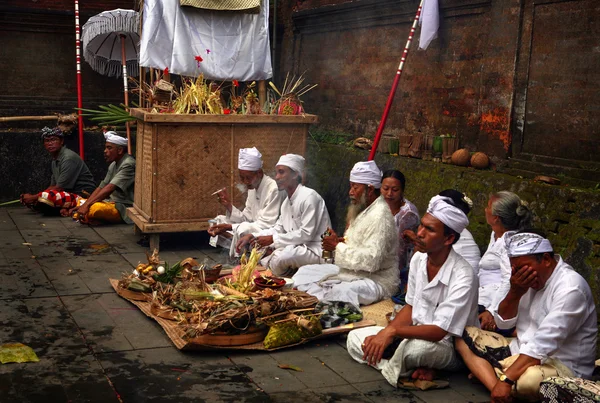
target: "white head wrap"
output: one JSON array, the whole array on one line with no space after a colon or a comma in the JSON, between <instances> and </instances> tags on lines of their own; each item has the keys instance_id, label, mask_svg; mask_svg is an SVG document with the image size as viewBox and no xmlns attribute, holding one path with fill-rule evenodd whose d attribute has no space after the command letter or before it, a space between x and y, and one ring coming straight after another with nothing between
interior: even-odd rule
<instances>
[{"instance_id":1,"label":"white head wrap","mask_svg":"<svg viewBox=\"0 0 600 403\"><path fill-rule=\"evenodd\" d=\"M352 169L350 173L350 182L356 183L370 185L377 189L381 188L382 173L380 169L376 165L375 161L362 161L356 163Z\"/></svg>"},{"instance_id":2,"label":"white head wrap","mask_svg":"<svg viewBox=\"0 0 600 403\"><path fill-rule=\"evenodd\" d=\"M118 135L116 132L112 131L108 131L104 133L105 141L120 146L127 146L128 144L127 138Z\"/></svg>"},{"instance_id":3,"label":"white head wrap","mask_svg":"<svg viewBox=\"0 0 600 403\"><path fill-rule=\"evenodd\" d=\"M238 169L241 170L253 171L257 171L263 167L262 155L256 147L250 148L243 148L239 150L238 161Z\"/></svg>"},{"instance_id":4,"label":"white head wrap","mask_svg":"<svg viewBox=\"0 0 600 403\"><path fill-rule=\"evenodd\" d=\"M549 240L535 233L519 233L507 238L505 242L509 257L516 257L542 253L553 253L553 248Z\"/></svg>"},{"instance_id":5,"label":"white head wrap","mask_svg":"<svg viewBox=\"0 0 600 403\"><path fill-rule=\"evenodd\" d=\"M304 172L305 158L300 155L294 154L283 154L280 158L276 165L281 165L286 166L298 173L301 174Z\"/></svg>"},{"instance_id":6,"label":"white head wrap","mask_svg":"<svg viewBox=\"0 0 600 403\"><path fill-rule=\"evenodd\" d=\"M428 213L439 220L444 224L455 231L460 234L469 224L469 220L464 212L451 204L452 198L437 195L430 200L427 210Z\"/></svg>"}]
</instances>

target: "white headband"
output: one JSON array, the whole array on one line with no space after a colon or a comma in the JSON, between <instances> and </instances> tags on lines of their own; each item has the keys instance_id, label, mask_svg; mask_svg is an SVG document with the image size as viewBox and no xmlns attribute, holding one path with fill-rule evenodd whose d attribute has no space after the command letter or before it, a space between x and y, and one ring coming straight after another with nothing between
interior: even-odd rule
<instances>
[{"instance_id":1,"label":"white headband","mask_svg":"<svg viewBox=\"0 0 600 403\"><path fill-rule=\"evenodd\" d=\"M509 258L543 253L553 253L553 248L549 240L537 234L531 233L519 233L505 239L506 246Z\"/></svg>"},{"instance_id":2,"label":"white headband","mask_svg":"<svg viewBox=\"0 0 600 403\"><path fill-rule=\"evenodd\" d=\"M380 169L376 165L375 161L362 161L356 163L352 169L350 173L350 182L362 184L370 185L377 189L381 188L382 173Z\"/></svg>"},{"instance_id":3,"label":"white headband","mask_svg":"<svg viewBox=\"0 0 600 403\"><path fill-rule=\"evenodd\" d=\"M127 138L126 138L119 136L116 132L112 131L108 131L104 133L105 141L120 146L127 146L128 142Z\"/></svg>"},{"instance_id":4,"label":"white headband","mask_svg":"<svg viewBox=\"0 0 600 403\"><path fill-rule=\"evenodd\" d=\"M281 165L286 166L298 173L302 175L304 170L305 158L300 155L294 154L283 154L280 158L276 165Z\"/></svg>"},{"instance_id":5,"label":"white headband","mask_svg":"<svg viewBox=\"0 0 600 403\"><path fill-rule=\"evenodd\" d=\"M464 212L450 203L452 200L451 198L437 195L430 200L427 211L431 215L453 230L460 234L469 224L469 220Z\"/></svg>"},{"instance_id":6,"label":"white headband","mask_svg":"<svg viewBox=\"0 0 600 403\"><path fill-rule=\"evenodd\" d=\"M243 148L239 150L238 161L238 169L241 170L253 171L257 171L263 167L262 155L255 146L251 148Z\"/></svg>"}]
</instances>

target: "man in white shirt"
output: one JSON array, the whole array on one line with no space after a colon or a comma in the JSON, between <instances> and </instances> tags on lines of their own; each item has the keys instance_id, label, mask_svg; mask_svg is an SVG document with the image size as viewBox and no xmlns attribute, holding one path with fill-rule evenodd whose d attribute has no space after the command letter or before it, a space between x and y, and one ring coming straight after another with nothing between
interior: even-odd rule
<instances>
[{"instance_id":1,"label":"man in white shirt","mask_svg":"<svg viewBox=\"0 0 600 403\"><path fill-rule=\"evenodd\" d=\"M398 235L392 214L386 201L380 194L382 174L374 161L356 163L350 174L350 194L351 204L348 210L347 229L342 239L332 230L323 240L323 249L335 253L335 264L302 266L293 277L295 287L325 301L340 301L352 303L356 306L372 304L392 295L397 289L399 281L399 270L397 260Z\"/></svg>"},{"instance_id":2,"label":"man in white shirt","mask_svg":"<svg viewBox=\"0 0 600 403\"><path fill-rule=\"evenodd\" d=\"M412 379L433 380L436 369L453 370L460 365L453 346L452 336L461 336L466 325L477 325L477 284L471 265L453 250L452 245L458 240L460 232L468 225L468 218L456 205L456 200L450 197L436 196L430 202L426 214L422 217L417 236L419 241L415 245L417 251L411 261L406 299L407 303L387 327L370 327L350 332L347 342L348 353L358 362L366 363L380 370L389 383L396 387L399 378L412 374ZM401 340L397 348L394 342Z\"/></svg>"},{"instance_id":3,"label":"man in white shirt","mask_svg":"<svg viewBox=\"0 0 600 403\"><path fill-rule=\"evenodd\" d=\"M213 246L221 245L230 247L230 256L235 257L235 246L241 236L268 228L275 224L279 215L280 207L285 195L279 191L276 182L271 178L263 173L262 167L263 163L261 153L256 147L239 149L238 162L239 177L244 187L248 189L248 193L244 210L240 211L232 203L226 188L218 193L219 202L226 208L226 215L216 216L217 223L209 228L208 232L211 236L211 242Z\"/></svg>"},{"instance_id":4,"label":"man in white shirt","mask_svg":"<svg viewBox=\"0 0 600 403\"><path fill-rule=\"evenodd\" d=\"M276 166L276 181L279 189L285 191L286 198L282 204L279 218L273 227L242 236L236 245L238 254L250 243L254 242L261 247L269 249L273 252L261 260L261 265L270 269L277 276L291 276L300 266L320 263L322 251L321 242L321 235L331 226L330 219L324 200L317 192L301 184L305 161L304 157L294 154L284 154L279 160Z\"/></svg>"},{"instance_id":5,"label":"man in white shirt","mask_svg":"<svg viewBox=\"0 0 600 403\"><path fill-rule=\"evenodd\" d=\"M552 246L548 240L536 233L524 231L518 233L507 239L507 248L512 268L509 292L499 305L494 317L497 327L503 330L516 326L517 337L510 342L500 335L475 328L466 328L462 339L456 339L456 348L473 374L490 390L492 402L509 402L513 397L529 400L539 400L540 381L552 376L574 376L588 378L592 375L596 353L597 315L590 287L585 280L558 256L554 254Z\"/></svg>"}]
</instances>

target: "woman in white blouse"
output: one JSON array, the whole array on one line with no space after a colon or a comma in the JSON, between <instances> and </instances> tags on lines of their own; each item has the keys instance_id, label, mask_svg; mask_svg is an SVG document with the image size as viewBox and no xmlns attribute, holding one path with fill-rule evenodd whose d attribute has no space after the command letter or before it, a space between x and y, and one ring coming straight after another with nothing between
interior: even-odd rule
<instances>
[{"instance_id":1,"label":"woman in white blouse","mask_svg":"<svg viewBox=\"0 0 600 403\"><path fill-rule=\"evenodd\" d=\"M406 288L408 276L408 268L412 251L412 244L404 239L402 235L405 230L417 231L420 221L418 210L414 204L404 198L404 193L406 181L405 177L399 170L388 170L383 173L382 180L381 193L391 210L399 236L398 252L398 256L400 275L400 285L399 292L391 298L396 302L404 304L404 297L406 293Z\"/></svg>"},{"instance_id":2,"label":"woman in white blouse","mask_svg":"<svg viewBox=\"0 0 600 403\"><path fill-rule=\"evenodd\" d=\"M507 191L501 191L490 195L485 212L486 220L492 229L490 240L487 250L481 258L479 264L479 296L478 303L480 313L479 317L482 329L496 331L496 327L493 317L493 313L506 295L510 287L511 267L506 248L506 238L511 236L516 231L531 228L532 220L532 214L526 203L521 200L517 194Z\"/></svg>"}]
</instances>

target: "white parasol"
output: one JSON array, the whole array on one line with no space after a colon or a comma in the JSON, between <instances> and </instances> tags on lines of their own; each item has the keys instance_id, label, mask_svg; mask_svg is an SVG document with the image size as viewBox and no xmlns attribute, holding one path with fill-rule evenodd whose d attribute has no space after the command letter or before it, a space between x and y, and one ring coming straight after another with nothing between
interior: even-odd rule
<instances>
[{"instance_id":1,"label":"white parasol","mask_svg":"<svg viewBox=\"0 0 600 403\"><path fill-rule=\"evenodd\" d=\"M117 9L106 11L92 17L82 26L82 38L84 58L96 72L111 77L123 76L125 106L128 107L128 91L127 76L137 76L139 71L139 36L138 32L139 26L139 13L133 10ZM131 146L129 125L127 122L128 152L131 153Z\"/></svg>"}]
</instances>

